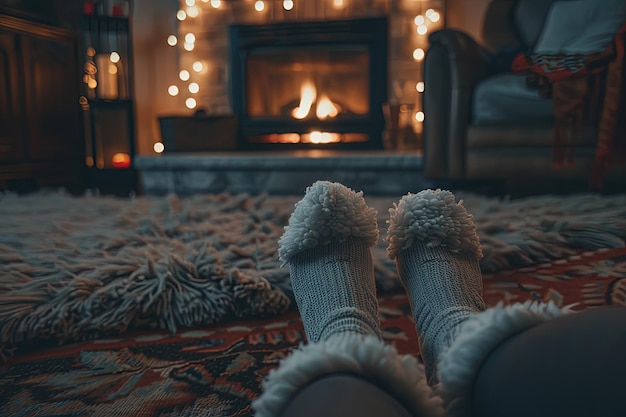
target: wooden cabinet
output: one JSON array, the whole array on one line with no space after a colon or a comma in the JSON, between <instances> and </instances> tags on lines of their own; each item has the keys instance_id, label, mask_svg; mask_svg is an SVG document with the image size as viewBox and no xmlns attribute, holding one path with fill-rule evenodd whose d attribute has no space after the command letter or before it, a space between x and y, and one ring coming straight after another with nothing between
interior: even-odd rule
<instances>
[{"instance_id":1,"label":"wooden cabinet","mask_svg":"<svg viewBox=\"0 0 626 417\"><path fill-rule=\"evenodd\" d=\"M66 30L0 14L0 189L13 189L24 191L39 187L51 186L75 189L82 187L85 178L84 147L79 100L80 73L78 69L77 48L77 36Z\"/></svg>"}]
</instances>

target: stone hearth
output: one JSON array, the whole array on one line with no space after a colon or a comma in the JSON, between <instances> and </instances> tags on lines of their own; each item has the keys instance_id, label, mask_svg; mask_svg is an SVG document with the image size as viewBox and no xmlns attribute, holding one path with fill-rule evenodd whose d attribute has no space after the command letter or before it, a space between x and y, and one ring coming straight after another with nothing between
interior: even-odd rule
<instances>
[{"instance_id":1,"label":"stone hearth","mask_svg":"<svg viewBox=\"0 0 626 417\"><path fill-rule=\"evenodd\" d=\"M155 156L138 156L135 161L135 167L140 173L144 193L148 195L164 195L170 193L185 195L218 192L284 195L301 195L307 186L317 180L338 181L356 190L362 190L367 195L389 195L398 196L433 186L422 175L422 155L416 151L345 151L323 150L298 150L290 151L187 153L172 153Z\"/></svg>"}]
</instances>

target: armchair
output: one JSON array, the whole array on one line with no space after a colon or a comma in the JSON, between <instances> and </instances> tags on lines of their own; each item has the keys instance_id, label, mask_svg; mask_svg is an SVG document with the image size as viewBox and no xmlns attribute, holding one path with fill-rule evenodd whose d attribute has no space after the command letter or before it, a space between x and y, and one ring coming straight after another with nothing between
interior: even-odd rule
<instances>
[{"instance_id":1,"label":"armchair","mask_svg":"<svg viewBox=\"0 0 626 417\"><path fill-rule=\"evenodd\" d=\"M424 77L426 88L423 95L423 106L426 116L424 123L424 173L426 178L438 180L587 180L590 175L596 151L596 132L589 127L575 132L575 145L572 165L558 169L553 166L554 138L553 130L555 122L552 101L539 96L537 90L526 86L526 75L513 73L508 65L506 69L497 60L508 52L511 59L515 52L531 50L540 37L547 16L553 1L523 0L492 0L485 15L483 29L484 44L480 44L465 33L457 30L446 29L430 34L430 45L424 64ZM617 179L623 182L626 177L626 165L610 166L605 175L608 180Z\"/></svg>"}]
</instances>

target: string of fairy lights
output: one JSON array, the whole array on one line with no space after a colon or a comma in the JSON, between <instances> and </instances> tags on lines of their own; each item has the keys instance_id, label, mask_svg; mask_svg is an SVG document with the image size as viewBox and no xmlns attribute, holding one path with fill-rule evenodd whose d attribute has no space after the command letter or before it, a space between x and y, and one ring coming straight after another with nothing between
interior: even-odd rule
<instances>
[{"instance_id":1,"label":"string of fairy lights","mask_svg":"<svg viewBox=\"0 0 626 417\"><path fill-rule=\"evenodd\" d=\"M183 49L184 53L191 55L185 57L185 67L180 66L183 60L179 59L179 67L177 81L167 86L167 91L170 96L181 99L187 109L193 110L200 107L198 96L202 89L202 74L210 64L201 58L195 59L199 55L196 50L196 34L191 31L186 31L182 24L178 24L178 33L172 33L167 37L166 42L170 47ZM250 13L267 13L271 7L281 7L285 13L294 12L296 8L295 0L182 0L176 14L176 19L181 23L188 23L200 17L204 13L215 12L226 7L232 2L237 1L250 8ZM435 8L428 8L422 13L413 15L414 32L417 38L410 59L420 64L426 56L427 34L441 25L442 16L440 11ZM414 87L418 94L424 93L425 85L421 78L421 65L415 72L417 80L414 81ZM343 9L349 6L349 2L358 0L316 0L320 1L329 1L331 7L337 10ZM420 124L425 120L425 115L419 104L415 107L413 116L416 123ZM157 142L153 148L158 154L164 150L161 142ZM423 4L426 2L413 0L413 3Z\"/></svg>"}]
</instances>

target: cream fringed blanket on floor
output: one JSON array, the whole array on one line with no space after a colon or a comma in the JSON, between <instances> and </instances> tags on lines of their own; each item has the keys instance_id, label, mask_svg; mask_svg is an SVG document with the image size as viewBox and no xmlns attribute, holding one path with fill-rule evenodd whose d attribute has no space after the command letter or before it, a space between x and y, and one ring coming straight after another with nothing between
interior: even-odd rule
<instances>
[{"instance_id":1,"label":"cream fringed blanket on floor","mask_svg":"<svg viewBox=\"0 0 626 417\"><path fill-rule=\"evenodd\" d=\"M219 194L180 198L175 196L126 199L95 196L74 197L55 192L26 195L0 194L0 354L5 355L27 341L50 339L60 343L122 333L130 328L156 328L174 331L179 327L205 326L229 318L251 319L278 315L293 307L288 270L280 266L277 254L277 242L298 198ZM477 224L485 256L481 264L483 271L491 272L571 256L579 249L623 247L626 236L626 195L609 196L581 195L565 197L543 197L508 201L465 195L465 204ZM394 264L387 259L383 239L373 251L378 288L389 290L399 287ZM382 238L386 233L387 210L396 199L365 196L368 203L378 210Z\"/></svg>"}]
</instances>

